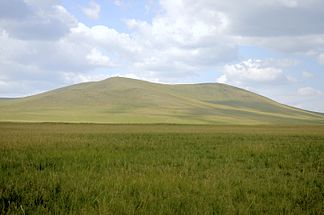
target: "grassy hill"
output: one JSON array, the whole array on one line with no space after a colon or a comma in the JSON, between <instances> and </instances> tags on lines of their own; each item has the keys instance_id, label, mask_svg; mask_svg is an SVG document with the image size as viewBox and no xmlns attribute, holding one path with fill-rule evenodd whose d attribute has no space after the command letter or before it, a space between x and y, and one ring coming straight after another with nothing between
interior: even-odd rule
<instances>
[{"instance_id":1,"label":"grassy hill","mask_svg":"<svg viewBox=\"0 0 324 215\"><path fill-rule=\"evenodd\" d=\"M195 124L309 124L324 124L324 115L283 105L264 97L248 91L227 85L214 83L170 85L153 83L132 79L116 77L97 82L84 83L71 86L28 97L16 99L0 99L0 121L58 122L118 123L172 123Z\"/></svg>"}]
</instances>

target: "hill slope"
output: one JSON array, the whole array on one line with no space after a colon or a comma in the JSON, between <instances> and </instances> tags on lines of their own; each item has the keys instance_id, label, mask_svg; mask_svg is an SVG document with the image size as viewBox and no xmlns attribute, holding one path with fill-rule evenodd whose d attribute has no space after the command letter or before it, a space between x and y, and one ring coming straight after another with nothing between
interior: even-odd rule
<instances>
[{"instance_id":1,"label":"hill slope","mask_svg":"<svg viewBox=\"0 0 324 215\"><path fill-rule=\"evenodd\" d=\"M158 84L132 79L116 77L97 82L83 83L24 98L0 100L0 121L30 121L53 122L84 122L107 123L181 123L204 124L324 124L324 115L294 108L280 104L261 96L232 86L221 84L190 84L172 85Z\"/></svg>"}]
</instances>

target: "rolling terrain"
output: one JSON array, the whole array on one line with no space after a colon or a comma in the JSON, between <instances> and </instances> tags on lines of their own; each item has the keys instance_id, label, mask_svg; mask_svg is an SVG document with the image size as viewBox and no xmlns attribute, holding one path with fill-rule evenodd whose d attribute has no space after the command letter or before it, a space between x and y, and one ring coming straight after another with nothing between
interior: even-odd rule
<instances>
[{"instance_id":1,"label":"rolling terrain","mask_svg":"<svg viewBox=\"0 0 324 215\"><path fill-rule=\"evenodd\" d=\"M126 78L113 77L99 82L91 82L73 85L33 96L14 99L0 99L0 121L50 122L73 122L96 123L168 123L191 124L243 124L247 125L270 124L324 124L324 115L287 106L251 92L224 84L213 83L197 84L184 84L174 85L160 84Z\"/></svg>"}]
</instances>

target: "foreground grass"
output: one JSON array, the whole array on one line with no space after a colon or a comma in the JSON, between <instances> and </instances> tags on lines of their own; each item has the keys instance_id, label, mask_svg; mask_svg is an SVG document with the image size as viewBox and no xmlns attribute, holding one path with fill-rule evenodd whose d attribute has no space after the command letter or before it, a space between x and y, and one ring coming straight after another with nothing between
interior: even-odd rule
<instances>
[{"instance_id":1,"label":"foreground grass","mask_svg":"<svg viewBox=\"0 0 324 215\"><path fill-rule=\"evenodd\" d=\"M103 125L81 124L28 124L0 123L0 214L42 214L46 213L65 214L248 214L322 214L324 209L324 126L302 127L250 127L228 126L189 126L167 125Z\"/></svg>"}]
</instances>

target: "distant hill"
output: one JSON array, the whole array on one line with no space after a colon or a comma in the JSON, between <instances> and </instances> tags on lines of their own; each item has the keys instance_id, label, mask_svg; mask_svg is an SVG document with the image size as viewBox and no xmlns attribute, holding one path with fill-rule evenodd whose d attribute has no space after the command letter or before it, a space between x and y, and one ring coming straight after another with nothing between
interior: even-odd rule
<instances>
[{"instance_id":1,"label":"distant hill","mask_svg":"<svg viewBox=\"0 0 324 215\"><path fill-rule=\"evenodd\" d=\"M69 122L106 123L172 123L195 124L300 124L324 124L324 115L287 106L251 92L224 84L215 83L170 85L153 83L134 79L116 77L97 82L91 82L73 85L33 96L15 99L0 99L0 121Z\"/></svg>"}]
</instances>

